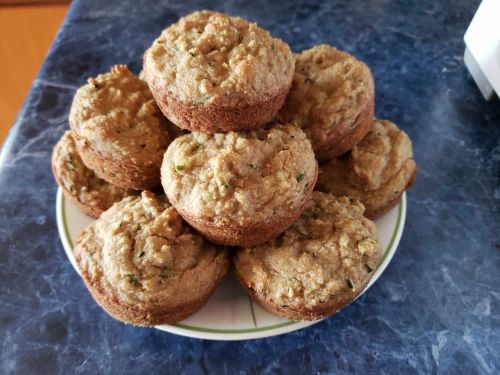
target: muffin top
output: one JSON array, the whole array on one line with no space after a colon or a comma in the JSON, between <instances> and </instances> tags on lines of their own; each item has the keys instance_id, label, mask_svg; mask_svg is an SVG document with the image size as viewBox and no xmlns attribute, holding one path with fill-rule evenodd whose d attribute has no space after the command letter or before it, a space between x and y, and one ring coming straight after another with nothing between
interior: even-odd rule
<instances>
[{"instance_id":1,"label":"muffin top","mask_svg":"<svg viewBox=\"0 0 500 375\"><path fill-rule=\"evenodd\" d=\"M332 299L348 302L361 292L381 260L381 249L377 240L375 223L363 217L364 206L358 201L313 191L312 197L301 216L290 228L275 239L265 244L255 247L242 249L235 254L235 266L238 273L245 283L265 298L285 308L313 308Z\"/></svg>"},{"instance_id":2,"label":"muffin top","mask_svg":"<svg viewBox=\"0 0 500 375\"><path fill-rule=\"evenodd\" d=\"M371 73L367 66L350 55L331 46L323 44L319 45L295 55L296 64L292 87L283 107L280 111L279 116L283 121L293 121L299 124L311 141L315 150L323 145L341 127L349 128L370 101L374 94L374 85Z\"/></svg>"},{"instance_id":3,"label":"muffin top","mask_svg":"<svg viewBox=\"0 0 500 375\"><path fill-rule=\"evenodd\" d=\"M353 170L359 181L357 186L368 191L377 189L392 176L400 171L405 161L413 158L412 143L406 133L398 128L394 123L386 120L379 120L375 119L370 131L359 144L354 147L351 154Z\"/></svg>"},{"instance_id":4,"label":"muffin top","mask_svg":"<svg viewBox=\"0 0 500 375\"><path fill-rule=\"evenodd\" d=\"M73 100L69 118L75 137L91 144L93 148L102 154L110 155L115 159L123 158L148 164L155 163L160 164L163 154L175 131L173 126L162 115L146 83L130 72L125 65L114 65L109 73L101 74L94 78L90 78L87 84L78 89Z\"/></svg>"},{"instance_id":5,"label":"muffin top","mask_svg":"<svg viewBox=\"0 0 500 375\"><path fill-rule=\"evenodd\" d=\"M97 177L94 172L86 167L83 163L77 151L75 143L70 131L66 131L54 149L53 164L53 168L58 180L62 187L71 193L77 200L98 210L103 211L109 208L114 203L129 195L136 194L136 191L124 189L113 185Z\"/></svg>"},{"instance_id":6,"label":"muffin top","mask_svg":"<svg viewBox=\"0 0 500 375\"><path fill-rule=\"evenodd\" d=\"M392 122L385 120L374 120L372 128L362 141L355 146L351 152L322 165L318 181L318 189L332 193L347 195L359 199L366 205L373 205L391 196L395 192L400 193L404 190L416 168L413 158L412 145L411 141L405 132L401 130Z\"/></svg>"},{"instance_id":7,"label":"muffin top","mask_svg":"<svg viewBox=\"0 0 500 375\"><path fill-rule=\"evenodd\" d=\"M252 104L276 95L285 87L289 87L293 76L294 60L288 45L278 38L274 38L265 30L241 18L210 11L200 11L181 18L178 22L165 29L145 53L145 71L147 80L174 95L177 99L195 104L211 104L227 106L237 106L241 104Z\"/></svg>"},{"instance_id":8,"label":"muffin top","mask_svg":"<svg viewBox=\"0 0 500 375\"><path fill-rule=\"evenodd\" d=\"M310 183L314 183L317 165L310 143L300 128L289 124L278 124L271 127L245 133L217 133L212 135L201 133L191 133L177 138L168 148L162 167L162 183L171 202L185 213L212 221L216 224L238 223L242 224L269 219L274 215L281 216L294 209L302 203Z\"/></svg>"},{"instance_id":9,"label":"muffin top","mask_svg":"<svg viewBox=\"0 0 500 375\"><path fill-rule=\"evenodd\" d=\"M126 198L105 212L80 235L75 250L75 257L80 269L95 287L107 295L123 304L145 307L149 309L179 306L189 302L194 298L193 294L202 294L213 287L213 282L228 265L228 257L226 251L219 251L191 229L168 203L165 197L144 190L141 196Z\"/></svg>"}]
</instances>

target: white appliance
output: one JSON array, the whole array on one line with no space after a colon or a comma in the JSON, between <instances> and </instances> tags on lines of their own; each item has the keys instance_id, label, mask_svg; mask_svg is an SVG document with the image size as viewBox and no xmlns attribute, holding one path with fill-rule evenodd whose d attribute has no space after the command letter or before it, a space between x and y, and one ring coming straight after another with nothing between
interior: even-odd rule
<instances>
[{"instance_id":1,"label":"white appliance","mask_svg":"<svg viewBox=\"0 0 500 375\"><path fill-rule=\"evenodd\" d=\"M500 97L500 0L483 0L478 9L468 29L465 34L464 39L466 46L464 56L464 61L469 71L486 100L492 100L495 96Z\"/></svg>"}]
</instances>

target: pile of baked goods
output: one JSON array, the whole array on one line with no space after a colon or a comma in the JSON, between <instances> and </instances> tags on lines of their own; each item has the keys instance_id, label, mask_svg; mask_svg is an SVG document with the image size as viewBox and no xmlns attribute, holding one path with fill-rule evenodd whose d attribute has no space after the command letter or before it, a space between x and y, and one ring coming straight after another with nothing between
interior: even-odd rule
<instances>
[{"instance_id":1,"label":"pile of baked goods","mask_svg":"<svg viewBox=\"0 0 500 375\"><path fill-rule=\"evenodd\" d=\"M355 299L368 283L382 256L373 220L395 206L415 180L416 170L410 138L392 122L374 119L374 82L369 68L349 54L323 44L294 55L286 43L244 19L210 11L200 11L187 16L165 29L145 52L143 70L137 77L124 65L116 65L76 91L69 117L70 128L54 148L52 163L54 176L67 198L96 220L80 236L73 251L84 282L95 299L110 315L124 322L139 325L156 325L181 321L202 307L231 267L249 296L269 312L293 320L314 320L324 318Z\"/></svg>"}]
</instances>

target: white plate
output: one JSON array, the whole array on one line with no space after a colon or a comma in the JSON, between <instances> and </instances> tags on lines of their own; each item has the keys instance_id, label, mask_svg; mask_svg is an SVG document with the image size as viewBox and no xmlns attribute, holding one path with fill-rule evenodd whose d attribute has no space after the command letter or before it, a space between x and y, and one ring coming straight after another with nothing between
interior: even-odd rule
<instances>
[{"instance_id":1,"label":"white plate","mask_svg":"<svg viewBox=\"0 0 500 375\"><path fill-rule=\"evenodd\" d=\"M252 302L233 276L229 274L218 288L205 306L196 313L183 321L175 324L156 326L157 329L184 336L204 339L223 340L238 340L262 338L291 332L311 325L318 322L304 322L288 321L268 313ZM380 244L384 250L382 261L362 294L379 278L393 257L402 234L406 215L406 195L404 194L401 203L381 218L376 221ZM57 194L56 210L58 229L65 251L75 270L79 272L73 256L73 246L81 231L93 221L83 213L65 198L60 188Z\"/></svg>"}]
</instances>

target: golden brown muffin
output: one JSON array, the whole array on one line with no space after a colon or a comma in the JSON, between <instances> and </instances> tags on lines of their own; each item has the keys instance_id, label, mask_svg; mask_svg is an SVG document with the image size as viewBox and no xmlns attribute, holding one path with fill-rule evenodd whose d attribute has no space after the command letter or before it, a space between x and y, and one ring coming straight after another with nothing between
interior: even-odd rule
<instances>
[{"instance_id":1,"label":"golden brown muffin","mask_svg":"<svg viewBox=\"0 0 500 375\"><path fill-rule=\"evenodd\" d=\"M162 184L170 201L183 217L188 222L211 241L221 244L239 246L250 246L267 241L287 229L300 214L311 193L317 178L317 165L312 148L304 133L296 126L288 124L278 125L244 133L218 133L211 135L203 133L193 133L179 137L168 147L162 166Z\"/></svg>"},{"instance_id":2,"label":"golden brown muffin","mask_svg":"<svg viewBox=\"0 0 500 375\"><path fill-rule=\"evenodd\" d=\"M260 127L271 120L283 103L291 85L294 67L294 59L288 45L278 38L273 38L268 32L241 18L210 11L203 11L190 14L164 30L144 54L144 75L156 100L166 117L178 126L189 130L209 133L252 130Z\"/></svg>"},{"instance_id":3,"label":"golden brown muffin","mask_svg":"<svg viewBox=\"0 0 500 375\"><path fill-rule=\"evenodd\" d=\"M117 65L112 68L110 73L102 74L88 80L88 83L77 90L72 105L69 118L70 125L80 156L87 167L95 172L97 176L117 186L139 190L156 188L160 182L160 174L159 170L164 152L177 130L162 115L146 83L131 73L125 65Z\"/></svg>"},{"instance_id":4,"label":"golden brown muffin","mask_svg":"<svg viewBox=\"0 0 500 375\"><path fill-rule=\"evenodd\" d=\"M315 320L327 317L355 299L364 289L381 260L381 249L377 240L375 224L363 216L364 207L359 201L318 192L314 192L304 211L298 220L282 235L267 243L256 247L244 248L236 252L234 258L235 272L238 280L256 302L269 312L293 320Z\"/></svg>"},{"instance_id":5,"label":"golden brown muffin","mask_svg":"<svg viewBox=\"0 0 500 375\"><path fill-rule=\"evenodd\" d=\"M140 197L129 197L116 204L82 232L75 247L75 258L85 283L93 297L102 308L115 318L129 324L149 326L176 322L186 318L205 304L228 270L229 260L227 251L218 249L198 235L184 222L173 207L169 205L164 196L157 196L145 190Z\"/></svg>"},{"instance_id":6,"label":"golden brown muffin","mask_svg":"<svg viewBox=\"0 0 500 375\"><path fill-rule=\"evenodd\" d=\"M102 212L108 209L115 203L127 196L137 194L137 191L124 189L113 185L97 177L94 172L86 167L83 163L77 151L76 146L70 131L66 131L54 148L52 156L52 170L57 183L62 189L64 195L86 214L94 218L98 218Z\"/></svg>"},{"instance_id":7,"label":"golden brown muffin","mask_svg":"<svg viewBox=\"0 0 500 375\"><path fill-rule=\"evenodd\" d=\"M328 160L347 152L364 137L369 130L373 116L374 106L374 84L372 75L369 68L349 54L328 45L319 45L295 55L296 64L292 87L283 107L280 111L278 116L282 121L298 123L311 141L318 161Z\"/></svg>"},{"instance_id":8,"label":"golden brown muffin","mask_svg":"<svg viewBox=\"0 0 500 375\"><path fill-rule=\"evenodd\" d=\"M386 120L374 120L371 130L359 144L349 153L338 158L334 159L320 167L320 174L317 186L318 190L339 195L344 195L358 199L365 205L366 209L365 215L372 219L379 217L398 204L404 191L411 188L416 178L417 168L413 156L411 141L405 132L401 130L393 123Z\"/></svg>"}]
</instances>

